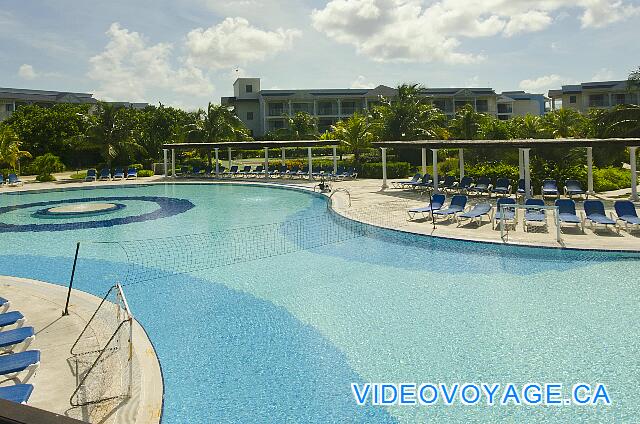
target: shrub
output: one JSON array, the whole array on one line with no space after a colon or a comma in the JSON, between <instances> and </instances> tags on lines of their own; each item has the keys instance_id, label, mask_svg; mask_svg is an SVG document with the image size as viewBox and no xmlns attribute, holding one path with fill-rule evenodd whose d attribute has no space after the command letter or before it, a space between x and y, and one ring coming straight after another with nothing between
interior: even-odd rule
<instances>
[{"instance_id":1,"label":"shrub","mask_svg":"<svg viewBox=\"0 0 640 424\"><path fill-rule=\"evenodd\" d=\"M139 163L135 163L128 166L128 168L134 168L138 171L142 170L144 169L143 165Z\"/></svg>"},{"instance_id":2,"label":"shrub","mask_svg":"<svg viewBox=\"0 0 640 424\"><path fill-rule=\"evenodd\" d=\"M87 173L86 171L84 172L80 172L74 173L70 175L70 178L76 180L84 180L86 177Z\"/></svg>"},{"instance_id":3,"label":"shrub","mask_svg":"<svg viewBox=\"0 0 640 424\"><path fill-rule=\"evenodd\" d=\"M616 190L631 187L631 174L630 170L612 167L607 167L598 169L594 168L593 172L594 184L594 190L597 192Z\"/></svg>"},{"instance_id":4,"label":"shrub","mask_svg":"<svg viewBox=\"0 0 640 424\"><path fill-rule=\"evenodd\" d=\"M49 174L50 175L40 175L36 176L36 181L41 182L48 182L55 181L56 179L54 176Z\"/></svg>"},{"instance_id":5,"label":"shrub","mask_svg":"<svg viewBox=\"0 0 640 424\"><path fill-rule=\"evenodd\" d=\"M59 157L54 155L50 153L46 153L46 154L36 157L31 165L31 169L37 174L36 181L54 181L55 179L52 174L56 172L62 172L65 168Z\"/></svg>"},{"instance_id":6,"label":"shrub","mask_svg":"<svg viewBox=\"0 0 640 424\"><path fill-rule=\"evenodd\" d=\"M142 169L144 170L138 170L138 174L137 172L138 177L150 177L154 175L154 172L151 170L146 170Z\"/></svg>"},{"instance_id":7,"label":"shrub","mask_svg":"<svg viewBox=\"0 0 640 424\"><path fill-rule=\"evenodd\" d=\"M387 178L406 178L410 173L411 165L407 162L387 162ZM358 177L367 178L371 178L382 179L382 163L365 163L356 167L358 173Z\"/></svg>"},{"instance_id":8,"label":"shrub","mask_svg":"<svg viewBox=\"0 0 640 424\"><path fill-rule=\"evenodd\" d=\"M465 167L465 175L477 179L478 177L485 176L490 178L495 183L496 178L509 178L512 182L517 182L519 178L519 167L500 162L499 162L497 163L487 163L474 165Z\"/></svg>"}]
</instances>

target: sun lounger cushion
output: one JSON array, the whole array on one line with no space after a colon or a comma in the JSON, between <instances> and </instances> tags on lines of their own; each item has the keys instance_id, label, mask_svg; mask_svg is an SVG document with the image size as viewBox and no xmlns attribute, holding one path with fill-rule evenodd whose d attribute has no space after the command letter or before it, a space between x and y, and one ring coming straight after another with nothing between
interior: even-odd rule
<instances>
[{"instance_id":1,"label":"sun lounger cushion","mask_svg":"<svg viewBox=\"0 0 640 424\"><path fill-rule=\"evenodd\" d=\"M28 350L23 352L6 355L0 355L0 375L16 373L26 369L30 366L40 362L40 350Z\"/></svg>"},{"instance_id":2,"label":"sun lounger cushion","mask_svg":"<svg viewBox=\"0 0 640 424\"><path fill-rule=\"evenodd\" d=\"M481 203L475 205L469 212L463 213L458 216L461 218L477 218L481 216L486 215L491 211L492 207L489 203Z\"/></svg>"},{"instance_id":3,"label":"sun lounger cushion","mask_svg":"<svg viewBox=\"0 0 640 424\"><path fill-rule=\"evenodd\" d=\"M22 328L0 332L0 347L6 347L14 345L22 342L28 338L34 336L34 331L33 327L24 327Z\"/></svg>"},{"instance_id":4,"label":"sun lounger cushion","mask_svg":"<svg viewBox=\"0 0 640 424\"><path fill-rule=\"evenodd\" d=\"M0 315L0 327L2 327L14 324L21 319L25 318L24 317L21 312L15 311L11 311L13 312L9 312L1 314Z\"/></svg>"},{"instance_id":5,"label":"sun lounger cushion","mask_svg":"<svg viewBox=\"0 0 640 424\"><path fill-rule=\"evenodd\" d=\"M0 398L5 400L17 403L26 403L30 396L33 391L33 385L29 384L17 384L12 386L0 387Z\"/></svg>"}]
</instances>

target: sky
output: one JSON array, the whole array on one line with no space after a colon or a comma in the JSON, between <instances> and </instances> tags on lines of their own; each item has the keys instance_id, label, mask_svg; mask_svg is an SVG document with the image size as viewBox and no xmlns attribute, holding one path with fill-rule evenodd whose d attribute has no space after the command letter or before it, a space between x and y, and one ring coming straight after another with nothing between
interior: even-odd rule
<instances>
[{"instance_id":1,"label":"sky","mask_svg":"<svg viewBox=\"0 0 640 424\"><path fill-rule=\"evenodd\" d=\"M492 87L499 92L517 89L541 94L565 84L625 78L640 65L640 0L194 0L0 0L0 86L91 93L99 100L145 102L194 109L233 94L233 81L240 76L261 78L261 89L373 88L380 84L418 83L426 87Z\"/></svg>"}]
</instances>

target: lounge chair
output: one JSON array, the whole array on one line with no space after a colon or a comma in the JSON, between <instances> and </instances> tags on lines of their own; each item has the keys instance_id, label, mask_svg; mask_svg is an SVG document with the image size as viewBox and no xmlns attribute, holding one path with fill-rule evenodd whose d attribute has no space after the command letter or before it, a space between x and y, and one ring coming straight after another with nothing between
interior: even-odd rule
<instances>
[{"instance_id":1,"label":"lounge chair","mask_svg":"<svg viewBox=\"0 0 640 424\"><path fill-rule=\"evenodd\" d=\"M492 192L498 195L502 195L506 196L511 195L512 189L511 183L509 179L507 178L498 178L494 187L493 188Z\"/></svg>"},{"instance_id":2,"label":"lounge chair","mask_svg":"<svg viewBox=\"0 0 640 424\"><path fill-rule=\"evenodd\" d=\"M446 192L448 191L452 191L456 188L457 184L457 179L453 176L445 176L443 183L438 186L442 189L442 190Z\"/></svg>"},{"instance_id":3,"label":"lounge chair","mask_svg":"<svg viewBox=\"0 0 640 424\"><path fill-rule=\"evenodd\" d=\"M0 297L0 312L4 312L8 310L10 306L10 301L2 297Z\"/></svg>"},{"instance_id":4,"label":"lounge chair","mask_svg":"<svg viewBox=\"0 0 640 424\"><path fill-rule=\"evenodd\" d=\"M296 176L299 171L300 168L297 166L295 166L285 172L285 177L294 178L292 177Z\"/></svg>"},{"instance_id":5,"label":"lounge chair","mask_svg":"<svg viewBox=\"0 0 640 424\"><path fill-rule=\"evenodd\" d=\"M541 194L543 199L547 196L552 196L557 198L561 195L557 187L556 181L551 179L544 179L541 188Z\"/></svg>"},{"instance_id":6,"label":"lounge chair","mask_svg":"<svg viewBox=\"0 0 640 424\"><path fill-rule=\"evenodd\" d=\"M100 173L100 175L99 180L104 181L112 180L111 179L110 170L107 168L103 168Z\"/></svg>"},{"instance_id":7,"label":"lounge chair","mask_svg":"<svg viewBox=\"0 0 640 424\"><path fill-rule=\"evenodd\" d=\"M518 187L516 191L516 195L519 196L525 197L525 180L523 179L519 179L518 183ZM529 196L533 196L533 188L534 187L530 186L530 191Z\"/></svg>"},{"instance_id":8,"label":"lounge chair","mask_svg":"<svg viewBox=\"0 0 640 424\"><path fill-rule=\"evenodd\" d=\"M546 214L544 209L531 209L527 208L524 214L523 227L526 232L530 223L534 223L541 224L545 227L547 226ZM525 202L525 206L545 206L544 200L540 199L528 198Z\"/></svg>"},{"instance_id":9,"label":"lounge chair","mask_svg":"<svg viewBox=\"0 0 640 424\"><path fill-rule=\"evenodd\" d=\"M26 351L12 354L0 355L0 375L17 380L21 383L26 383L35 372L40 364L40 350L28 350ZM17 376L24 371L28 373L23 379L18 379Z\"/></svg>"},{"instance_id":10,"label":"lounge chair","mask_svg":"<svg viewBox=\"0 0 640 424\"><path fill-rule=\"evenodd\" d=\"M357 177L358 174L355 168L351 168L347 171L346 176L346 178L349 178L354 180L358 178Z\"/></svg>"},{"instance_id":11,"label":"lounge chair","mask_svg":"<svg viewBox=\"0 0 640 424\"><path fill-rule=\"evenodd\" d=\"M468 192L472 186L474 182L473 178L469 177L463 177L460 182L458 186L459 191L462 192Z\"/></svg>"},{"instance_id":12,"label":"lounge chair","mask_svg":"<svg viewBox=\"0 0 640 424\"><path fill-rule=\"evenodd\" d=\"M309 167L307 166L305 166L295 174L295 176L302 179L309 175Z\"/></svg>"},{"instance_id":13,"label":"lounge chair","mask_svg":"<svg viewBox=\"0 0 640 424\"><path fill-rule=\"evenodd\" d=\"M503 208L502 205L515 205L517 200L507 197L499 198L496 203L496 211L493 218L493 226L494 230L497 226L497 223L504 219L505 223L513 225L515 230L515 228L517 221L517 214L515 208Z\"/></svg>"},{"instance_id":14,"label":"lounge chair","mask_svg":"<svg viewBox=\"0 0 640 424\"><path fill-rule=\"evenodd\" d=\"M132 179L137 179L138 175L138 172L136 168L129 168L127 172L126 178L127 180Z\"/></svg>"},{"instance_id":15,"label":"lounge chair","mask_svg":"<svg viewBox=\"0 0 640 424\"><path fill-rule=\"evenodd\" d=\"M477 194L491 194L492 185L491 183L491 179L487 177L480 177L475 185L471 186L468 190L468 191L473 192Z\"/></svg>"},{"instance_id":16,"label":"lounge chair","mask_svg":"<svg viewBox=\"0 0 640 424\"><path fill-rule=\"evenodd\" d=\"M449 219L456 216L456 214L463 212L465 208L467 200L467 195L454 195L451 201L449 206L445 209L441 209L433 211L433 217L443 217Z\"/></svg>"},{"instance_id":17,"label":"lounge chair","mask_svg":"<svg viewBox=\"0 0 640 424\"><path fill-rule=\"evenodd\" d=\"M258 177L264 174L264 166L262 165L258 165L260 166L256 166L256 168L251 172L250 173L251 176Z\"/></svg>"},{"instance_id":18,"label":"lounge chair","mask_svg":"<svg viewBox=\"0 0 640 424\"><path fill-rule=\"evenodd\" d=\"M487 203L480 203L473 206L469 211L458 214L456 218L458 222L458 226L460 226L462 220L468 219L472 222L477 219L479 226L482 222L482 217L487 216L491 222L491 216L492 208L491 204Z\"/></svg>"},{"instance_id":19,"label":"lounge chair","mask_svg":"<svg viewBox=\"0 0 640 424\"><path fill-rule=\"evenodd\" d=\"M281 165L281 166L274 170L272 174L271 172L271 176L274 177L282 178L286 175L287 169L288 168L284 165Z\"/></svg>"},{"instance_id":20,"label":"lounge chair","mask_svg":"<svg viewBox=\"0 0 640 424\"><path fill-rule=\"evenodd\" d=\"M582 188L581 184L576 180L566 180L564 188L564 195L570 198L574 196L581 195L588 199L588 195Z\"/></svg>"},{"instance_id":21,"label":"lounge chair","mask_svg":"<svg viewBox=\"0 0 640 424\"><path fill-rule=\"evenodd\" d=\"M23 327L17 329L0 332L0 350L13 352L26 350L33 340L35 336L34 329L33 327Z\"/></svg>"},{"instance_id":22,"label":"lounge chair","mask_svg":"<svg viewBox=\"0 0 640 424\"><path fill-rule=\"evenodd\" d=\"M430 174L426 173L422 177L418 182L418 183L407 186L413 189L424 189L432 187L432 182L433 184L432 178Z\"/></svg>"},{"instance_id":23,"label":"lounge chair","mask_svg":"<svg viewBox=\"0 0 640 424\"><path fill-rule=\"evenodd\" d=\"M555 202L555 206L558 207L558 220L560 225L565 224L576 224L584 233L583 222L577 215L575 205L575 201L568 199L557 199Z\"/></svg>"},{"instance_id":24,"label":"lounge chair","mask_svg":"<svg viewBox=\"0 0 640 424\"><path fill-rule=\"evenodd\" d=\"M606 226L612 225L619 234L619 228L615 220L606 216L603 202L599 200L585 200L583 205L585 214L585 220L589 220L592 230L596 229L598 224Z\"/></svg>"},{"instance_id":25,"label":"lounge chair","mask_svg":"<svg viewBox=\"0 0 640 424\"><path fill-rule=\"evenodd\" d=\"M18 311L13 311L0 314L0 328L16 324L15 325L19 328L24 324L25 319L22 313Z\"/></svg>"},{"instance_id":26,"label":"lounge chair","mask_svg":"<svg viewBox=\"0 0 640 424\"><path fill-rule=\"evenodd\" d=\"M444 203L445 199L445 195L441 194L434 194L431 198L431 202L426 204L426 206L418 208L413 208L408 210L407 212L411 221L414 219L416 214L420 213L424 219L426 213L430 215L433 211L440 210Z\"/></svg>"},{"instance_id":27,"label":"lounge chair","mask_svg":"<svg viewBox=\"0 0 640 424\"><path fill-rule=\"evenodd\" d=\"M1 172L0 175L0 186L5 184L4 176Z\"/></svg>"},{"instance_id":28,"label":"lounge chair","mask_svg":"<svg viewBox=\"0 0 640 424\"><path fill-rule=\"evenodd\" d=\"M197 166L193 166L192 170L190 174L195 177L199 177L202 171L201 167Z\"/></svg>"},{"instance_id":29,"label":"lounge chair","mask_svg":"<svg viewBox=\"0 0 640 424\"><path fill-rule=\"evenodd\" d=\"M19 186L23 185L23 183L15 173L10 173L8 177L8 185L13 186Z\"/></svg>"},{"instance_id":30,"label":"lounge chair","mask_svg":"<svg viewBox=\"0 0 640 424\"><path fill-rule=\"evenodd\" d=\"M125 178L124 172L122 168L116 168L114 172L113 179L114 180L121 180Z\"/></svg>"},{"instance_id":31,"label":"lounge chair","mask_svg":"<svg viewBox=\"0 0 640 424\"><path fill-rule=\"evenodd\" d=\"M251 175L252 174L251 167L250 165L245 165L242 170L237 172L235 175L238 175L243 177L247 177Z\"/></svg>"},{"instance_id":32,"label":"lounge chair","mask_svg":"<svg viewBox=\"0 0 640 424\"><path fill-rule=\"evenodd\" d=\"M238 166L236 165L232 165L228 171L227 170L223 171L222 176L224 177L228 176L230 178L238 173Z\"/></svg>"},{"instance_id":33,"label":"lounge chair","mask_svg":"<svg viewBox=\"0 0 640 424\"><path fill-rule=\"evenodd\" d=\"M33 391L33 385L29 384L17 384L10 386L0 387L0 399L6 400L15 403L26 404L30 396Z\"/></svg>"},{"instance_id":34,"label":"lounge chair","mask_svg":"<svg viewBox=\"0 0 640 424\"><path fill-rule=\"evenodd\" d=\"M405 185L410 185L418 183L418 182L422 176L420 173L416 173L411 180L407 181L406 180L402 181L392 181L391 183L393 188L400 189L406 188L405 187Z\"/></svg>"},{"instance_id":35,"label":"lounge chair","mask_svg":"<svg viewBox=\"0 0 640 424\"><path fill-rule=\"evenodd\" d=\"M617 216L617 220L621 221L625 224L625 229L628 233L629 229L629 226L633 227L635 224L636 228L640 228L640 219L638 215L634 205L631 201L625 200L619 200L614 203L614 208Z\"/></svg>"},{"instance_id":36,"label":"lounge chair","mask_svg":"<svg viewBox=\"0 0 640 424\"><path fill-rule=\"evenodd\" d=\"M89 182L96 181L97 177L97 170L92 168L93 169L88 169L86 174L85 181Z\"/></svg>"}]
</instances>

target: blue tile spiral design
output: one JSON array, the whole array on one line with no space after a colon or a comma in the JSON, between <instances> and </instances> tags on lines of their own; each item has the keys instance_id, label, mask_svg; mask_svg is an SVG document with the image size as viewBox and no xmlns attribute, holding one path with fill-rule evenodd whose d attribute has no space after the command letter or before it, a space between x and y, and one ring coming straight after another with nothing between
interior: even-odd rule
<instances>
[{"instance_id":1,"label":"blue tile spiral design","mask_svg":"<svg viewBox=\"0 0 640 424\"><path fill-rule=\"evenodd\" d=\"M114 196L110 197L80 198L38 202L0 207L0 215L17 210L38 207L47 207L67 203L100 202L111 202L136 200L156 203L160 208L152 212L137 215L101 220L95 220L87 222L49 223L37 224L12 224L0 223L0 233L13 232L65 231L92 228L102 228L160 219L180 214L192 209L195 205L190 200L156 196Z\"/></svg>"}]
</instances>

